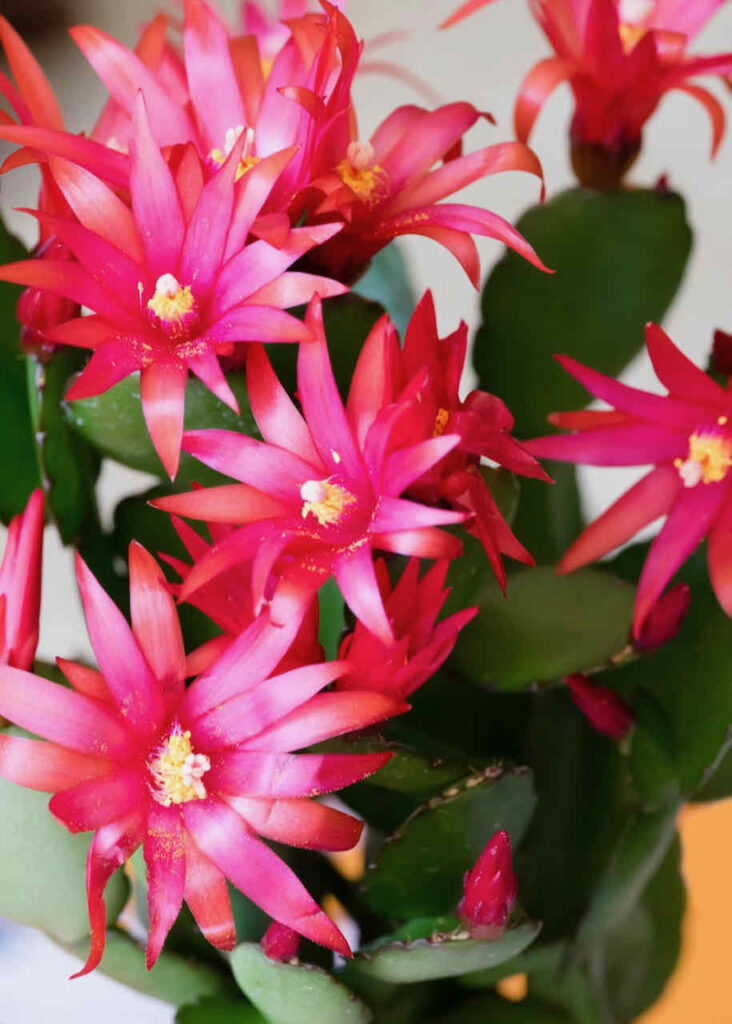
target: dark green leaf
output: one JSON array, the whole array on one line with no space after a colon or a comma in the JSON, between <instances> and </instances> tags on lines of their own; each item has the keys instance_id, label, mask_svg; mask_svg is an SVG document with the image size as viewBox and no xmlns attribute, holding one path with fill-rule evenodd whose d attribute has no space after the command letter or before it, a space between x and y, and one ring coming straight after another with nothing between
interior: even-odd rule
<instances>
[{"instance_id":1,"label":"dark green leaf","mask_svg":"<svg viewBox=\"0 0 732 1024\"><path fill-rule=\"evenodd\" d=\"M515 848L526 829L535 804L531 773L524 770L502 772L498 769L471 776L452 786L420 808L385 845L366 876L368 901L375 910L391 918L405 918L437 915L451 911L459 901L465 871L473 866L485 845L499 828L508 830Z\"/></svg>"},{"instance_id":2,"label":"dark green leaf","mask_svg":"<svg viewBox=\"0 0 732 1024\"><path fill-rule=\"evenodd\" d=\"M27 789L0 779L0 817L2 821L0 832L0 915L22 924L42 929L60 943L86 942L89 929L86 895L86 861L90 838L88 834L71 835L48 811L49 795ZM126 902L128 887L124 874L117 872L109 882L106 892L108 922L114 922Z\"/></svg>"},{"instance_id":3,"label":"dark green leaf","mask_svg":"<svg viewBox=\"0 0 732 1024\"><path fill-rule=\"evenodd\" d=\"M671 722L668 714L650 692L643 690L634 695L633 708L635 727L632 735L629 764L634 783L643 804L648 810L679 798L678 769L674 754Z\"/></svg>"},{"instance_id":4,"label":"dark green leaf","mask_svg":"<svg viewBox=\"0 0 732 1024\"><path fill-rule=\"evenodd\" d=\"M692 800L700 802L714 801L729 798L732 794L732 744L728 741L720 752L717 760L710 769L701 787L693 795Z\"/></svg>"},{"instance_id":5,"label":"dark green leaf","mask_svg":"<svg viewBox=\"0 0 732 1024\"><path fill-rule=\"evenodd\" d=\"M212 968L164 951L150 972L146 969L144 950L122 931L114 929L107 932L105 953L97 970L131 988L175 1006L194 1001L203 996L216 996L229 994L233 987L226 975ZM67 947L71 953L85 960L88 953L85 943L72 947Z\"/></svg>"},{"instance_id":6,"label":"dark green leaf","mask_svg":"<svg viewBox=\"0 0 732 1024\"><path fill-rule=\"evenodd\" d=\"M465 933L443 933L436 931L428 938L419 938L409 941L392 936L393 941L380 942L376 948L363 950L355 959L350 969L366 972L389 982L411 984L423 981L457 976L496 966L514 959L534 941L540 930L540 925L526 923L507 929L501 937L490 941L476 941L466 937Z\"/></svg>"},{"instance_id":7,"label":"dark green leaf","mask_svg":"<svg viewBox=\"0 0 732 1024\"><path fill-rule=\"evenodd\" d=\"M514 1003L492 994L480 996L474 996L462 1002L458 1008L435 1020L431 1020L428 1024L571 1024L571 1020L566 1014L547 1006L537 1000L529 999Z\"/></svg>"},{"instance_id":8,"label":"dark green leaf","mask_svg":"<svg viewBox=\"0 0 732 1024\"><path fill-rule=\"evenodd\" d=\"M196 1003L181 1007L178 1011L175 1018L175 1024L268 1024L255 1008L241 1000L237 1001L218 998L205 997Z\"/></svg>"},{"instance_id":9,"label":"dark green leaf","mask_svg":"<svg viewBox=\"0 0 732 1024\"><path fill-rule=\"evenodd\" d=\"M33 489L39 486L40 480L37 466L24 359L19 346L20 329L14 309L22 289L0 281L0 435L3 440L2 460L0 460L0 519L6 523L23 509ZM21 242L9 233L0 219L0 264L26 258L27 253Z\"/></svg>"},{"instance_id":10,"label":"dark green leaf","mask_svg":"<svg viewBox=\"0 0 732 1024\"><path fill-rule=\"evenodd\" d=\"M410 273L401 250L397 243L392 242L373 257L369 269L354 286L354 291L364 297L380 304L389 314L403 338L408 323L416 304L416 299Z\"/></svg>"},{"instance_id":11,"label":"dark green leaf","mask_svg":"<svg viewBox=\"0 0 732 1024\"><path fill-rule=\"evenodd\" d=\"M681 930L685 906L685 889L680 870L680 844L676 838L638 903L606 934L602 947L605 989L618 1020L625 1022L636 1019L659 998L677 962L681 947Z\"/></svg>"},{"instance_id":12,"label":"dark green leaf","mask_svg":"<svg viewBox=\"0 0 732 1024\"><path fill-rule=\"evenodd\" d=\"M563 577L547 567L520 570L509 577L507 600L503 595L487 564L464 558L452 567L450 577L453 588L449 607L453 609L476 603L481 607L478 616L463 630L449 663L455 670L477 682L506 689L515 689L534 682L555 680L570 673L602 665L625 646L632 616L634 591L631 586L602 570L588 568Z\"/></svg>"},{"instance_id":13,"label":"dark green leaf","mask_svg":"<svg viewBox=\"0 0 732 1024\"><path fill-rule=\"evenodd\" d=\"M373 1016L367 1007L325 970L311 966L275 962L267 958L258 945L241 944L231 953L231 967L237 982L246 995L271 1024L368 1024Z\"/></svg>"},{"instance_id":14,"label":"dark green leaf","mask_svg":"<svg viewBox=\"0 0 732 1024\"><path fill-rule=\"evenodd\" d=\"M583 524L576 470L572 465L553 462L545 466L554 482L550 484L537 480L525 479L521 481L521 495L512 529L515 534L539 564L555 564L581 532Z\"/></svg>"},{"instance_id":15,"label":"dark green leaf","mask_svg":"<svg viewBox=\"0 0 732 1024\"><path fill-rule=\"evenodd\" d=\"M324 649L326 658L330 660L336 659L344 627L344 601L335 579L330 579L318 590L319 610L319 640Z\"/></svg>"},{"instance_id":16,"label":"dark green leaf","mask_svg":"<svg viewBox=\"0 0 732 1024\"><path fill-rule=\"evenodd\" d=\"M39 470L46 497L48 511L56 523L62 540L65 544L79 546L83 535L98 530L94 485L100 468L100 456L75 432L70 429L61 407L69 379L83 365L84 355L77 349L59 349L48 362L29 357L28 366L31 395L31 413Z\"/></svg>"},{"instance_id":17,"label":"dark green leaf","mask_svg":"<svg viewBox=\"0 0 732 1024\"><path fill-rule=\"evenodd\" d=\"M139 389L139 374L133 374L101 395L65 404L65 413L72 427L102 454L134 468L163 477L165 473L150 441L141 408ZM256 435L256 425L249 409L243 373L231 373L227 379L240 405L241 417L237 415L220 401L197 379L189 378L186 390L185 428L189 430L203 428L226 429ZM222 481L222 477L184 453L176 481L179 489L195 481L206 484Z\"/></svg>"}]
</instances>

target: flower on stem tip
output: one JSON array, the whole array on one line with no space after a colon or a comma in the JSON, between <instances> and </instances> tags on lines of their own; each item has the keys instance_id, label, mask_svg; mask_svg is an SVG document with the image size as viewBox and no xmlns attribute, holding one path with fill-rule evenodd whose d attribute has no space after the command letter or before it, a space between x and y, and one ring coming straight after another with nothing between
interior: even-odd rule
<instances>
[{"instance_id":1,"label":"flower on stem tip","mask_svg":"<svg viewBox=\"0 0 732 1024\"><path fill-rule=\"evenodd\" d=\"M0 734L0 776L18 784L53 793L49 809L71 832L94 831L87 862L87 885L92 947L83 975L100 962L105 944L104 888L112 873L142 845L147 870L149 919L147 965L152 967L185 899L206 939L223 950L236 943L227 879L280 924L348 956L348 945L336 927L306 891L294 873L259 837L308 849L343 850L356 844L363 823L309 798L344 787L377 771L389 757L379 754L292 754L296 750L381 721L406 709L406 705L382 694L320 692L347 668L342 662L302 664L283 672L278 669L300 625L295 615L282 627L273 626L267 614L260 616L187 688L183 643L173 599L156 561L134 541L129 556L132 629L81 560L77 559L77 576L98 671L59 658L68 688L11 667L0 668L0 714L42 740Z\"/></svg>"},{"instance_id":2,"label":"flower on stem tip","mask_svg":"<svg viewBox=\"0 0 732 1024\"><path fill-rule=\"evenodd\" d=\"M14 517L9 526L5 549L0 567L0 663L27 670L32 666L38 641L41 588L44 518L44 495L40 489L33 492L24 511Z\"/></svg>"},{"instance_id":3,"label":"flower on stem tip","mask_svg":"<svg viewBox=\"0 0 732 1024\"><path fill-rule=\"evenodd\" d=\"M724 0L537 0L530 7L556 54L540 61L530 70L520 89L514 113L516 136L527 142L536 119L550 93L562 82L570 83L576 104L571 130L573 166L581 182L590 186L605 188L616 186L639 153L643 127L667 92L676 90L699 102L708 113L713 129L712 156L716 153L725 131L725 114L720 101L710 92L692 80L703 75L729 76L732 71L732 52L700 57L687 54L688 44ZM468 0L444 25L455 24L491 0Z\"/></svg>"},{"instance_id":4,"label":"flower on stem tip","mask_svg":"<svg viewBox=\"0 0 732 1024\"><path fill-rule=\"evenodd\" d=\"M633 639L641 638L647 618L678 569L706 537L710 579L719 603L728 615L732 614L732 454L732 396L678 350L660 327L650 323L646 329L647 347L655 372L668 394L660 395L629 387L563 356L557 359L595 397L613 406L612 410L589 410L551 414L550 422L573 433L535 439L526 443L527 450L539 457L590 465L654 467L582 533L559 562L559 572L569 572L597 559L631 539L641 529L663 515L667 519L651 546L638 585L633 623Z\"/></svg>"},{"instance_id":5,"label":"flower on stem tip","mask_svg":"<svg viewBox=\"0 0 732 1024\"><path fill-rule=\"evenodd\" d=\"M298 360L298 394L304 413L303 418L277 379L262 346L252 346L247 361L247 382L251 408L264 441L222 429L187 432L183 448L208 465L240 482L154 500L153 506L175 514L239 527L197 562L180 589L182 600L237 564L251 562L255 609L261 606L271 574L280 580L269 604L274 621L287 621L292 605L308 604L314 591L334 575L344 598L359 620L388 645L395 641L374 570L373 549L428 558L450 558L461 552L460 542L439 527L464 521L466 513L405 500L400 494L456 446L460 437L449 433L396 445L397 430L416 412L422 373L394 401L383 396L364 373L361 358L356 368L345 409L333 377L323 325L320 299L311 302L305 321L311 338L300 345Z\"/></svg>"},{"instance_id":6,"label":"flower on stem tip","mask_svg":"<svg viewBox=\"0 0 732 1024\"><path fill-rule=\"evenodd\" d=\"M475 939L494 939L500 937L516 900L517 884L513 869L510 839L507 831L501 830L496 833L484 848L474 867L465 873L463 896L458 906L458 914L463 925Z\"/></svg>"}]
</instances>

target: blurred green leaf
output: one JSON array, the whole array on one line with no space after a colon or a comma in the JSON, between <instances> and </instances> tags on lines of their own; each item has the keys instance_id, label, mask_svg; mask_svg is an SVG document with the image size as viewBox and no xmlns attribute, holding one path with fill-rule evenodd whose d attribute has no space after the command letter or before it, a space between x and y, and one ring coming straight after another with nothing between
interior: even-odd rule
<instances>
[{"instance_id":1,"label":"blurred green leaf","mask_svg":"<svg viewBox=\"0 0 732 1024\"><path fill-rule=\"evenodd\" d=\"M319 612L319 640L324 648L326 659L333 660L337 659L338 651L344 628L344 601L335 579L330 579L318 590Z\"/></svg>"},{"instance_id":2,"label":"blurred green leaf","mask_svg":"<svg viewBox=\"0 0 732 1024\"><path fill-rule=\"evenodd\" d=\"M135 373L100 395L64 404L65 415L73 428L102 454L131 467L161 477L166 475L151 443L145 423L140 402L139 374ZM186 391L185 428L189 430L202 428L225 429L256 435L257 428L249 408L244 373L228 374L227 380L239 403L241 416L237 415L217 398L197 379L189 378ZM224 478L183 452L176 482L177 489L181 489L195 481L204 484L221 483Z\"/></svg>"},{"instance_id":3,"label":"blurred green leaf","mask_svg":"<svg viewBox=\"0 0 732 1024\"><path fill-rule=\"evenodd\" d=\"M405 984L458 976L495 966L514 959L531 944L539 933L540 925L525 923L507 929L501 937L486 942L439 932L439 919L438 927L429 937L404 940L396 935L360 952L347 969L370 974L386 981Z\"/></svg>"},{"instance_id":4,"label":"blurred green leaf","mask_svg":"<svg viewBox=\"0 0 732 1024\"><path fill-rule=\"evenodd\" d=\"M6 524L15 515L22 511L31 493L40 483L36 457L24 358L19 345L20 328L16 316L16 304L22 288L0 281L0 434L3 440L3 450L0 462L0 518ZM11 234L0 219L0 264L25 259L28 254L21 242Z\"/></svg>"},{"instance_id":5,"label":"blurred green leaf","mask_svg":"<svg viewBox=\"0 0 732 1024\"><path fill-rule=\"evenodd\" d=\"M566 1014L556 1010L537 1000L529 999L519 1002L511 1002L492 993L480 996L473 996L461 1003L457 1008L438 1018L430 1020L428 1024L573 1024Z\"/></svg>"},{"instance_id":6,"label":"blurred green leaf","mask_svg":"<svg viewBox=\"0 0 732 1024\"><path fill-rule=\"evenodd\" d=\"M732 743L728 740L720 752L717 760L711 767L702 785L692 796L693 801L698 802L715 801L732 797Z\"/></svg>"},{"instance_id":7,"label":"blurred green leaf","mask_svg":"<svg viewBox=\"0 0 732 1024\"><path fill-rule=\"evenodd\" d=\"M237 1001L218 998L205 997L196 1003L184 1006L179 1009L175 1018L175 1024L268 1024L255 1008L241 1000Z\"/></svg>"},{"instance_id":8,"label":"blurred green leaf","mask_svg":"<svg viewBox=\"0 0 732 1024\"><path fill-rule=\"evenodd\" d=\"M402 251L397 243L392 242L373 257L369 268L353 287L354 291L363 297L379 303L389 314L403 340L405 331L416 304L416 298L413 283Z\"/></svg>"},{"instance_id":9,"label":"blurred green leaf","mask_svg":"<svg viewBox=\"0 0 732 1024\"><path fill-rule=\"evenodd\" d=\"M200 997L224 995L236 990L225 974L205 965L164 951L152 969L147 971L144 950L125 933L115 928L107 932L104 956L97 970L131 988L175 1006L194 1001ZM88 953L85 943L72 947L67 947L71 953L85 960Z\"/></svg>"},{"instance_id":10,"label":"blurred green leaf","mask_svg":"<svg viewBox=\"0 0 732 1024\"><path fill-rule=\"evenodd\" d=\"M67 348L58 350L48 362L28 356L31 414L40 476L46 496L47 510L56 523L64 544L79 546L84 534L98 530L98 523L94 487L101 463L99 456L78 434L70 429L61 407L69 379L85 363L85 354L78 350Z\"/></svg>"},{"instance_id":11,"label":"blurred green leaf","mask_svg":"<svg viewBox=\"0 0 732 1024\"><path fill-rule=\"evenodd\" d=\"M368 1024L373 1015L366 1006L326 971L312 966L276 962L268 959L259 946L244 943L238 946L231 955L231 967L235 978L242 990L271 1024Z\"/></svg>"},{"instance_id":12,"label":"blurred green leaf","mask_svg":"<svg viewBox=\"0 0 732 1024\"><path fill-rule=\"evenodd\" d=\"M635 724L631 739L629 764L634 783L645 809L652 809L679 798L678 768L674 754L671 724L668 714L651 693L643 690L636 693L633 698L633 709Z\"/></svg>"},{"instance_id":13,"label":"blurred green leaf","mask_svg":"<svg viewBox=\"0 0 732 1024\"><path fill-rule=\"evenodd\" d=\"M0 817L2 821L0 832L0 915L19 923L41 929L63 945L81 942L85 947L89 929L86 894L86 862L90 839L88 834L71 835L48 811L49 794L26 789L0 778ZM122 871L114 873L106 889L107 921L115 921L127 899L128 885Z\"/></svg>"},{"instance_id":14,"label":"blurred green leaf","mask_svg":"<svg viewBox=\"0 0 732 1024\"><path fill-rule=\"evenodd\" d=\"M518 845L531 817L535 803L531 773L523 769L502 771L498 768L469 776L448 788L417 810L385 844L365 877L368 902L378 912L392 919L428 916L452 911L460 899L464 873L473 866L486 844L499 829L508 830L514 848Z\"/></svg>"},{"instance_id":15,"label":"blurred green leaf","mask_svg":"<svg viewBox=\"0 0 732 1024\"><path fill-rule=\"evenodd\" d=\"M602 665L626 645L633 610L634 590L627 583L600 569L584 569L566 576L560 576L547 566L520 570L509 577L507 595L505 599L487 563L463 558L451 567L449 581L453 588L448 607L453 610L477 603L480 609L478 616L465 627L448 663L450 667L476 682L505 689L515 689L535 682L555 680L568 674Z\"/></svg>"}]
</instances>

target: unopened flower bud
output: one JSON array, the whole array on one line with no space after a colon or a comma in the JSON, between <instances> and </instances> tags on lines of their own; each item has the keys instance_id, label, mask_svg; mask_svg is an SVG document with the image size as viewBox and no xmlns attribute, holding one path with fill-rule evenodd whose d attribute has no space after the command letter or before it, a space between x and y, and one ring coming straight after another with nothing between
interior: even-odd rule
<instances>
[{"instance_id":1,"label":"unopened flower bud","mask_svg":"<svg viewBox=\"0 0 732 1024\"><path fill-rule=\"evenodd\" d=\"M690 588L687 584L681 583L671 588L661 596L645 619L639 634L632 642L635 649L640 652L649 653L658 649L674 638L680 629L689 607L691 598Z\"/></svg>"},{"instance_id":2,"label":"unopened flower bud","mask_svg":"<svg viewBox=\"0 0 732 1024\"><path fill-rule=\"evenodd\" d=\"M619 741L627 735L635 721L633 715L628 707L613 690L592 684L584 675L575 674L567 677L567 681L573 701L595 729L613 739Z\"/></svg>"},{"instance_id":3,"label":"unopened flower bud","mask_svg":"<svg viewBox=\"0 0 732 1024\"><path fill-rule=\"evenodd\" d=\"M718 328L714 333L713 340L712 359L714 370L718 373L725 375L732 375L732 334L726 332Z\"/></svg>"},{"instance_id":4,"label":"unopened flower bud","mask_svg":"<svg viewBox=\"0 0 732 1024\"><path fill-rule=\"evenodd\" d=\"M45 331L80 315L80 307L70 300L61 296L55 295L44 289L29 287L22 292L17 303L16 314L21 327L20 340L21 346L25 352L38 353L52 346L44 336ZM70 250L57 239L52 236L35 253L36 258L61 261L74 259Z\"/></svg>"},{"instance_id":5,"label":"unopened flower bud","mask_svg":"<svg viewBox=\"0 0 732 1024\"><path fill-rule=\"evenodd\" d=\"M464 895L458 906L458 913L462 924L475 939L494 939L501 935L516 899L517 885L513 870L510 840L508 833L502 830L495 834L485 847L473 869L466 872L464 879Z\"/></svg>"},{"instance_id":6,"label":"unopened flower bud","mask_svg":"<svg viewBox=\"0 0 732 1024\"><path fill-rule=\"evenodd\" d=\"M297 957L299 949L300 937L296 931L274 920L268 928L261 940L261 947L269 959L280 962L287 962Z\"/></svg>"}]
</instances>

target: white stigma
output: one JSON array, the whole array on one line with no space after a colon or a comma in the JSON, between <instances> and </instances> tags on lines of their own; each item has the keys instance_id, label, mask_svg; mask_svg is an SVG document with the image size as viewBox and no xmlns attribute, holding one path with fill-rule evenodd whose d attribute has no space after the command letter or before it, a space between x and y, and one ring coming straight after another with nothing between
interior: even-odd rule
<instances>
[{"instance_id":1,"label":"white stigma","mask_svg":"<svg viewBox=\"0 0 732 1024\"><path fill-rule=\"evenodd\" d=\"M688 458L678 468L679 475L685 488L691 488L697 486L701 481L703 477L703 468L701 463L695 459Z\"/></svg>"},{"instance_id":2,"label":"white stigma","mask_svg":"<svg viewBox=\"0 0 732 1024\"><path fill-rule=\"evenodd\" d=\"M356 170L365 170L371 167L374 161L374 147L368 142L352 141L349 145L346 152L346 157L351 166Z\"/></svg>"},{"instance_id":3,"label":"white stigma","mask_svg":"<svg viewBox=\"0 0 732 1024\"><path fill-rule=\"evenodd\" d=\"M159 277L156 283L156 293L161 296L172 299L176 297L181 290L181 285L173 274L165 273Z\"/></svg>"},{"instance_id":4,"label":"white stigma","mask_svg":"<svg viewBox=\"0 0 732 1024\"><path fill-rule=\"evenodd\" d=\"M638 24L644 22L652 12L655 6L655 0L619 0L619 17L621 22L632 24Z\"/></svg>"},{"instance_id":5,"label":"white stigma","mask_svg":"<svg viewBox=\"0 0 732 1024\"><path fill-rule=\"evenodd\" d=\"M301 485L300 494L303 501L316 504L322 502L326 499L327 493L325 486L321 481L312 480L308 480Z\"/></svg>"}]
</instances>

